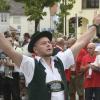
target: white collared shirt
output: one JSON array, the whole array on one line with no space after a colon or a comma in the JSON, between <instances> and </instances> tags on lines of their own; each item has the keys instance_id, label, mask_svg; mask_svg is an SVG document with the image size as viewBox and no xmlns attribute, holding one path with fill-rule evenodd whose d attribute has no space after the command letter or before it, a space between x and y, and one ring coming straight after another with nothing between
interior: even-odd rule
<instances>
[{"instance_id":1,"label":"white collared shirt","mask_svg":"<svg viewBox=\"0 0 100 100\"><path fill-rule=\"evenodd\" d=\"M100 67L100 55L97 55L95 61L92 63L90 64Z\"/></svg>"},{"instance_id":2,"label":"white collared shirt","mask_svg":"<svg viewBox=\"0 0 100 100\"><path fill-rule=\"evenodd\" d=\"M26 83L27 87L28 85L31 81L34 75L35 63L34 59L26 56L23 56L23 61L22 59L21 67L20 67L22 72L23 72L25 76ZM57 69L57 68L54 67L54 59L55 58L51 57L51 62L52 68L51 68L46 64L45 60L39 57L35 58L42 63L45 68L46 76L46 83L56 80L60 81L62 80L60 75ZM71 50L69 49L64 52L59 52L56 56L60 58L60 59L63 63L65 70L67 67L67 69L72 65L74 64L74 58ZM51 100L64 100L64 91L59 91L61 92L55 92L51 94Z\"/></svg>"}]
</instances>

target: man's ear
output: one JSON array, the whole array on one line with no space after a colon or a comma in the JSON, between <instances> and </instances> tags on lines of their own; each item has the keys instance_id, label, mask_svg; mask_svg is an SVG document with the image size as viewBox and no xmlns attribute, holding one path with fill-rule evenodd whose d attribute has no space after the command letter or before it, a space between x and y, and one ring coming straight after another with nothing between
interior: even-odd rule
<instances>
[{"instance_id":1,"label":"man's ear","mask_svg":"<svg viewBox=\"0 0 100 100\"><path fill-rule=\"evenodd\" d=\"M34 45L33 50L36 54L37 53L37 49Z\"/></svg>"}]
</instances>

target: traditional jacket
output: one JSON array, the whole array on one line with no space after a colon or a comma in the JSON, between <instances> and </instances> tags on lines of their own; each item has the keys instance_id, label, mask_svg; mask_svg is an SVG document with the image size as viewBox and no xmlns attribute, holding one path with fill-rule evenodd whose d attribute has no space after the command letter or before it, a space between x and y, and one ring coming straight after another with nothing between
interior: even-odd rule
<instances>
[{"instance_id":1,"label":"traditional jacket","mask_svg":"<svg viewBox=\"0 0 100 100\"><path fill-rule=\"evenodd\" d=\"M32 80L29 84L28 86L28 90L29 100L51 100L51 92L48 88L46 82L46 78L45 67L40 63L42 62L38 62L36 59L35 61L35 68L34 75ZM68 100L68 89L65 75L64 70L63 64L62 63L60 59L58 58L54 60L55 65L54 65L58 70L59 74L60 73L64 86L65 100Z\"/></svg>"}]
</instances>

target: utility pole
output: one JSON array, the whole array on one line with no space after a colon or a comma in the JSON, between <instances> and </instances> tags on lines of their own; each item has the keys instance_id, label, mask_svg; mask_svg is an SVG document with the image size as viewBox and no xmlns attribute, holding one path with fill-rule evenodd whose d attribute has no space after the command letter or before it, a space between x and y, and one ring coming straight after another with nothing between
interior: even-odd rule
<instances>
[{"instance_id":1,"label":"utility pole","mask_svg":"<svg viewBox=\"0 0 100 100\"><path fill-rule=\"evenodd\" d=\"M67 25L66 14L65 15L65 21L64 19L65 23L64 21L65 27L65 37L67 35L67 31L66 28L67 30ZM67 3L67 0L65 0L65 7Z\"/></svg>"},{"instance_id":2,"label":"utility pole","mask_svg":"<svg viewBox=\"0 0 100 100\"><path fill-rule=\"evenodd\" d=\"M67 27L67 22L66 13L64 16L64 23L63 21L64 28L63 33L64 31L64 35L67 35L67 29L66 31ZM62 0L64 5L66 6L67 4L67 0Z\"/></svg>"},{"instance_id":3,"label":"utility pole","mask_svg":"<svg viewBox=\"0 0 100 100\"><path fill-rule=\"evenodd\" d=\"M75 15L75 20L76 18L75 27L75 36L77 39L77 35L78 23L78 17L76 13Z\"/></svg>"}]
</instances>

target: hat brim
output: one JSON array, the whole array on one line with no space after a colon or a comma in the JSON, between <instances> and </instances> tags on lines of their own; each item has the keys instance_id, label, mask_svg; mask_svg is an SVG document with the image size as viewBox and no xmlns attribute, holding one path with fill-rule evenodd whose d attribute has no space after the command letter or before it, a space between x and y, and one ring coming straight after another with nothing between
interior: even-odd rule
<instances>
[{"instance_id":1,"label":"hat brim","mask_svg":"<svg viewBox=\"0 0 100 100\"><path fill-rule=\"evenodd\" d=\"M45 31L41 32L37 32L32 35L31 40L28 46L28 50L30 53L34 53L33 49L34 45L39 39L43 37L47 37L51 42L52 40L52 36L51 32Z\"/></svg>"}]
</instances>

